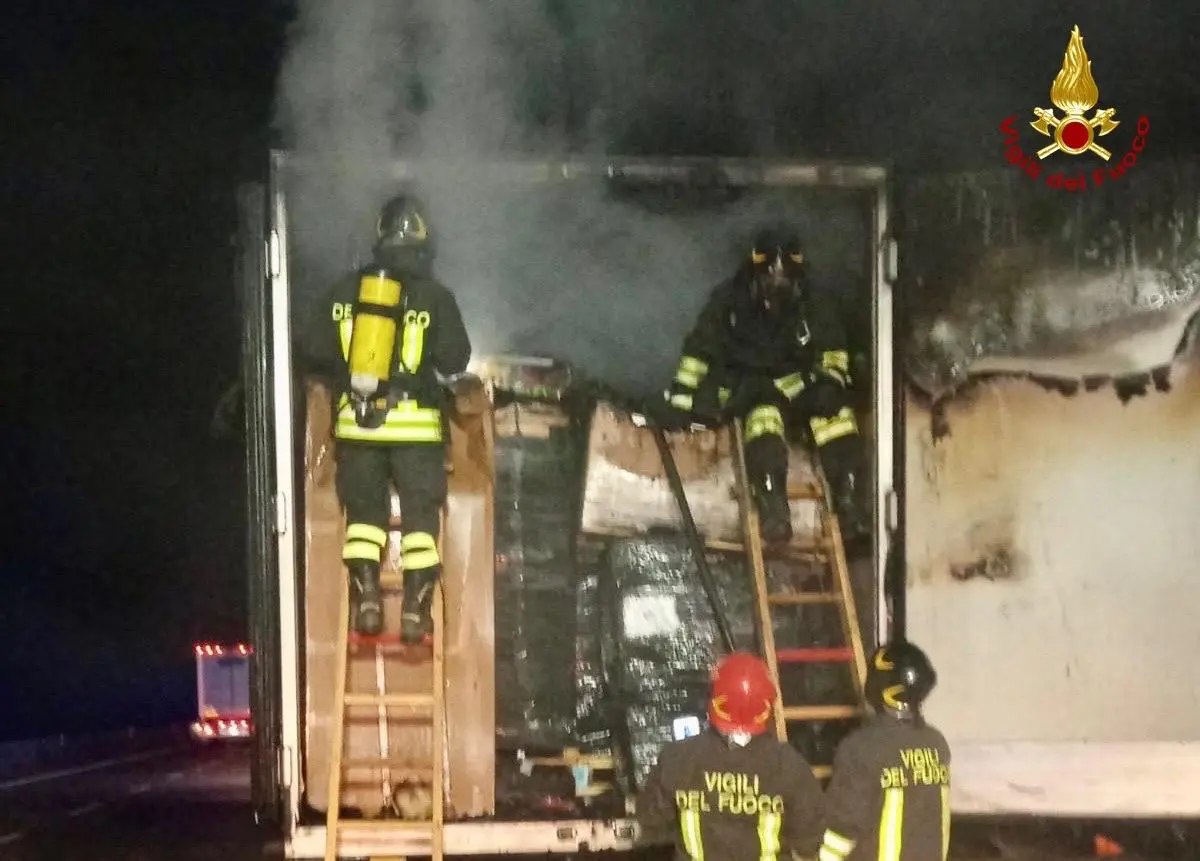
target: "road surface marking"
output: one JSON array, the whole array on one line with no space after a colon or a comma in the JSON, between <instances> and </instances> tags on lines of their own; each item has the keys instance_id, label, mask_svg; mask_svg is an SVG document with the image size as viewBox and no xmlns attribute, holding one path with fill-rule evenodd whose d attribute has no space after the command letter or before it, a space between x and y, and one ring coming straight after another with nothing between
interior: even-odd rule
<instances>
[{"instance_id":1,"label":"road surface marking","mask_svg":"<svg viewBox=\"0 0 1200 861\"><path fill-rule=\"evenodd\" d=\"M131 756L105 760L84 766L58 770L7 781L0 784L0 792L35 784L113 767L122 764L135 762L177 751L177 748L164 748Z\"/></svg>"},{"instance_id":2,"label":"road surface marking","mask_svg":"<svg viewBox=\"0 0 1200 861\"><path fill-rule=\"evenodd\" d=\"M106 806L106 802L94 802L78 807L67 812L66 816L72 818L85 815L92 812L102 809Z\"/></svg>"}]
</instances>

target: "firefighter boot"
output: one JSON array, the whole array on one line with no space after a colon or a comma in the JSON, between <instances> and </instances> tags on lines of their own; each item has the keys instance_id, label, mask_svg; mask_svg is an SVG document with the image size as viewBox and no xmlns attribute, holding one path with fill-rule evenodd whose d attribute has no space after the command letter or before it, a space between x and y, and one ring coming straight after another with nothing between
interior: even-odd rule
<instances>
[{"instance_id":1,"label":"firefighter boot","mask_svg":"<svg viewBox=\"0 0 1200 861\"><path fill-rule=\"evenodd\" d=\"M400 634L401 641L408 645L416 645L432 641L433 623L431 612L433 593L438 576L438 567L435 567L404 571Z\"/></svg>"},{"instance_id":2,"label":"firefighter boot","mask_svg":"<svg viewBox=\"0 0 1200 861\"><path fill-rule=\"evenodd\" d=\"M760 529L763 540L770 545L787 544L792 538L791 514L787 497L787 482L781 475L768 475L755 485L755 498L760 520Z\"/></svg>"},{"instance_id":3,"label":"firefighter boot","mask_svg":"<svg viewBox=\"0 0 1200 861\"><path fill-rule=\"evenodd\" d=\"M381 633L383 628L383 608L380 581L380 563L364 560L355 560L348 563L348 568L352 601L352 617L354 630L361 635L375 636Z\"/></svg>"},{"instance_id":4,"label":"firefighter boot","mask_svg":"<svg viewBox=\"0 0 1200 861\"><path fill-rule=\"evenodd\" d=\"M856 473L851 469L833 477L831 484L834 508L837 515L845 552L848 557L854 558L861 554L864 543L869 544L871 529L868 515L860 497Z\"/></svg>"}]
</instances>

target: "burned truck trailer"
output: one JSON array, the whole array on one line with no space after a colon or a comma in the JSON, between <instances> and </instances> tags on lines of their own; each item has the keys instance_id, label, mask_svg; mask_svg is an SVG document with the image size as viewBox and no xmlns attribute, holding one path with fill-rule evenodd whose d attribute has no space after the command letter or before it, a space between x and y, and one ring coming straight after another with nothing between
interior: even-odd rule
<instances>
[{"instance_id":1,"label":"burned truck trailer","mask_svg":"<svg viewBox=\"0 0 1200 861\"><path fill-rule=\"evenodd\" d=\"M671 378L682 337L713 284L727 276L762 220L792 219L810 243L815 277L839 290L855 326L860 424L870 443L875 538L859 573L868 641L887 628L881 588L892 465L892 354L886 171L869 166L746 161L620 159L463 165L432 162L384 164L347 224L313 215L314 181L300 161L274 152L267 182L242 188L239 284L244 313L252 583L258 727L254 784L257 816L278 822L289 857L320 857L324 850L339 590L345 589L327 390L305 377L292 348L293 329L331 277L361 262L377 204L398 183L415 178L430 201L441 238L437 272L457 293L480 358L514 346L567 360L585 377L616 378L617 388ZM654 445L615 396L583 392L579 384L533 394L481 370L491 396L462 395L450 411L449 490L444 532L446 738L396 719L347 724L346 755L352 761L390 750L425 762L439 750L446 764L446 854L532 853L629 848L635 835L625 807L663 735L673 683L679 642L716 654L711 620L681 610L673 621L676 637L635 631L620 612L638 603L598 596L616 571L641 572L651 559L668 579L658 586L629 574L630 590L700 594ZM701 528L714 533L737 521L728 446L709 432L671 439ZM630 703L629 686L605 675L613 655L596 655L597 624L627 639L658 637L667 650L638 659L656 671L644 684L671 689ZM356 828L340 838L341 856L429 854L428 832ZM426 669L352 659L351 683L400 693L428 682ZM369 817L382 809L379 769L347 767L343 804ZM520 535L517 512L553 533L538 549ZM533 460L570 474L538 484ZM562 514L553 524L536 510L539 495ZM522 318L540 315L552 324L521 331ZM632 381L602 356L622 353ZM608 318L594 295L602 284L612 304ZM493 328L512 333L516 344L495 342ZM533 803L522 803L523 780L532 782Z\"/></svg>"},{"instance_id":2,"label":"burned truck trailer","mask_svg":"<svg viewBox=\"0 0 1200 861\"><path fill-rule=\"evenodd\" d=\"M416 178L427 188L447 240L437 270L459 296L479 356L509 350L558 356L620 388L671 377L681 338L711 285L727 274L759 218L794 220L805 237L818 288L842 290L855 341L859 422L870 445L874 532L871 556L854 574L868 642L893 633L884 563L901 512L907 568L897 616L938 665L940 682L927 708L956 751L951 804L957 813L1070 817L1200 817L1200 742L1193 719L1200 685L1184 666L1200 635L1190 623L1191 572L1200 549L1189 515L1200 503L1200 376L1196 355L1200 243L1200 184L1166 170L1080 205L1002 176L922 178L891 187L882 168L765 161L624 159L460 165L397 163L380 166L350 223L314 218L313 185L299 161L275 152L266 183L242 190L240 287L244 309L257 729L254 786L258 817L277 821L291 858L322 855L337 596L343 584L327 397L293 362L290 331L319 284L359 262L377 205L396 182ZM673 684L719 648L710 620L686 603L699 587L654 443L614 397L559 397L557 383L524 387L484 369L494 397L463 397L453 410L445 546L447 739L388 723L389 742L425 758L440 745L448 763L446 853L557 852L630 847L634 829L619 813L664 734L663 715L694 709L693 686ZM707 431L671 441L698 524L712 536L736 527L727 446ZM347 834L343 856L427 854L427 834ZM508 804L531 775L551 774L556 804ZM346 803L369 812L378 807L378 774L357 774ZM382 736L375 721L348 730L350 756L379 752ZM578 784L571 767L595 763L609 752L625 774ZM691 628L700 659L686 662L662 626ZM711 560L736 616L738 571ZM422 681L392 665L382 671L389 691ZM600 287L639 313L620 313L593 301ZM377 683L369 660L351 669L360 686ZM552 538L533 542L521 533L537 518Z\"/></svg>"}]
</instances>

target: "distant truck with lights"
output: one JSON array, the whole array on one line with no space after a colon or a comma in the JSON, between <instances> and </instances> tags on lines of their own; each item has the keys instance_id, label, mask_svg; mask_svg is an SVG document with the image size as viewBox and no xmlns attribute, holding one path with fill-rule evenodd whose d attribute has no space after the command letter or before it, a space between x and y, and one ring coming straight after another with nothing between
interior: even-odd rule
<instances>
[{"instance_id":1,"label":"distant truck with lights","mask_svg":"<svg viewBox=\"0 0 1200 861\"><path fill-rule=\"evenodd\" d=\"M196 665L198 719L191 724L191 735L196 742L206 743L214 741L248 739L253 735L254 728L250 705L250 664L254 650L246 644L227 645L208 643L199 643L194 646Z\"/></svg>"}]
</instances>

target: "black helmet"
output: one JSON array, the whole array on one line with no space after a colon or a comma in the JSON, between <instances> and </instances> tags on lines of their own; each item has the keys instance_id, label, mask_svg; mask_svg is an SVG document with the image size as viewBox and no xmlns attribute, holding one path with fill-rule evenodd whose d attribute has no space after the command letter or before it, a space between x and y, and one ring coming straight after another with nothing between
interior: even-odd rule
<instances>
[{"instance_id":1,"label":"black helmet","mask_svg":"<svg viewBox=\"0 0 1200 861\"><path fill-rule=\"evenodd\" d=\"M937 675L927 655L918 647L906 641L901 641L878 648L870 661L865 684L865 693L868 704L880 713L909 714L918 714L922 703L936 686Z\"/></svg>"},{"instance_id":2,"label":"black helmet","mask_svg":"<svg viewBox=\"0 0 1200 861\"><path fill-rule=\"evenodd\" d=\"M434 237L428 219L426 207L416 195L410 192L402 192L389 199L381 208L377 223L375 249L376 255L391 258L397 263L427 264L433 260L435 249Z\"/></svg>"},{"instance_id":3,"label":"black helmet","mask_svg":"<svg viewBox=\"0 0 1200 861\"><path fill-rule=\"evenodd\" d=\"M784 225L760 229L755 236L749 259L752 275L752 287L759 299L769 306L775 301L781 301L798 296L802 287L805 257L798 234Z\"/></svg>"}]
</instances>

